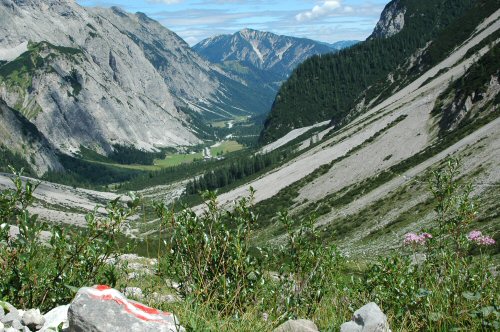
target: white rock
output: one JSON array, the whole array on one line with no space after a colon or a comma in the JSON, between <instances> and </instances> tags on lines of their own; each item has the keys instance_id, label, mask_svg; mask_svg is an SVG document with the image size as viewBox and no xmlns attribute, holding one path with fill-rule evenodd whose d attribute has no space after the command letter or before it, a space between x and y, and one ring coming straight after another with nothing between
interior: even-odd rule
<instances>
[{"instance_id":1,"label":"white rock","mask_svg":"<svg viewBox=\"0 0 500 332\"><path fill-rule=\"evenodd\" d=\"M340 332L392 332L390 331L386 316L374 302L370 302L354 312L352 320L341 325Z\"/></svg>"},{"instance_id":2,"label":"white rock","mask_svg":"<svg viewBox=\"0 0 500 332\"><path fill-rule=\"evenodd\" d=\"M69 304L67 305L59 306L53 309L46 313L43 317L45 318L45 322L41 330L43 332L48 331L46 332L53 330L54 332L61 323L63 328L68 328L68 314Z\"/></svg>"},{"instance_id":3,"label":"white rock","mask_svg":"<svg viewBox=\"0 0 500 332\"><path fill-rule=\"evenodd\" d=\"M21 323L25 326L29 328L31 330L39 330L44 326L45 320L45 319L41 314L39 309L30 309L23 313Z\"/></svg>"},{"instance_id":4,"label":"white rock","mask_svg":"<svg viewBox=\"0 0 500 332\"><path fill-rule=\"evenodd\" d=\"M299 320L290 320L277 327L273 332L317 332L319 331L315 323L309 320L301 319L297 319Z\"/></svg>"},{"instance_id":5,"label":"white rock","mask_svg":"<svg viewBox=\"0 0 500 332\"><path fill-rule=\"evenodd\" d=\"M140 300L144 299L144 295L141 288L137 287L127 287L123 290L123 294L127 297L132 297L136 299Z\"/></svg>"}]
</instances>

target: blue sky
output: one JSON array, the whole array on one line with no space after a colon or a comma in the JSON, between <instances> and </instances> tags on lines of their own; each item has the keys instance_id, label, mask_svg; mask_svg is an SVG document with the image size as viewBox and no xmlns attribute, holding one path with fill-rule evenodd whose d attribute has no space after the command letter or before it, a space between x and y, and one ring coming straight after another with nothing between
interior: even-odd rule
<instances>
[{"instance_id":1,"label":"blue sky","mask_svg":"<svg viewBox=\"0 0 500 332\"><path fill-rule=\"evenodd\" d=\"M142 12L155 19L171 30L175 32L192 45L208 37L220 34L231 34L244 28L251 28L285 35L308 38L326 42L332 42L351 39L363 40L370 34L377 21L384 6L390 0L286 0L282 1L248 0L141 0L134 1L124 0L76 0L82 6L96 6L105 7L118 6L129 12Z\"/></svg>"}]
</instances>

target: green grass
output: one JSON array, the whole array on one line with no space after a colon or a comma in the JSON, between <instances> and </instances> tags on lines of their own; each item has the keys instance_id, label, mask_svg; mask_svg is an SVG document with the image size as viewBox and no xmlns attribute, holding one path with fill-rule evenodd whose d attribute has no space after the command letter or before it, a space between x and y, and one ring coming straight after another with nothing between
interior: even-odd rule
<instances>
[{"instance_id":1,"label":"green grass","mask_svg":"<svg viewBox=\"0 0 500 332\"><path fill-rule=\"evenodd\" d=\"M157 171L166 168L173 167L185 164L190 164L197 160L202 160L203 156L201 152L195 152L197 153L187 154L183 153L167 154L164 159L155 159L153 165L131 164L121 164L113 162L104 157L100 158L91 158L93 159L85 158L91 162L126 169L144 171ZM212 156L216 157L218 153L226 154L242 150L245 147L236 141L224 141L218 146L210 148Z\"/></svg>"}]
</instances>

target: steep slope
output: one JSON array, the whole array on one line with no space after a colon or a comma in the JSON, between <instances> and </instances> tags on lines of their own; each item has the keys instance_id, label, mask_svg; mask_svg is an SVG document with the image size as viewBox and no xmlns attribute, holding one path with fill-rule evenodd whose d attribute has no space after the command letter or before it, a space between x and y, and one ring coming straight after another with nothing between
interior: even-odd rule
<instances>
[{"instance_id":1,"label":"steep slope","mask_svg":"<svg viewBox=\"0 0 500 332\"><path fill-rule=\"evenodd\" d=\"M29 122L23 115L7 106L4 101L0 100L0 171L7 172L11 172L6 167L10 165L19 164L25 168L25 174L33 175L46 173L49 169L56 170L61 170L62 168L55 153L48 142L32 123ZM23 162L24 159L30 162Z\"/></svg>"},{"instance_id":2,"label":"steep slope","mask_svg":"<svg viewBox=\"0 0 500 332\"><path fill-rule=\"evenodd\" d=\"M379 102L408 84L424 72L441 61L472 32L476 25L500 7L497 0L472 1L468 0L453 1L449 0L428 1L406 0L393 0L386 7L372 37L366 41L336 54L312 57L299 66L281 88L277 96L261 137L261 143L268 143L282 136L291 129L309 125L331 118L333 126L342 126L367 109L369 102Z\"/></svg>"},{"instance_id":3,"label":"steep slope","mask_svg":"<svg viewBox=\"0 0 500 332\"><path fill-rule=\"evenodd\" d=\"M497 10L477 25L468 36L459 42L459 46L441 61L377 104L367 103L367 109L343 127L326 136L319 143L285 164L253 181L219 196L219 203L226 204L249 193L248 187L254 188L261 228L255 237L259 245L268 241L279 242L284 231L274 218L276 212L285 208L293 218L307 218L313 215L318 216L317 223L326 241L335 240L345 252L365 257L398 246L405 233L427 227L433 220L433 204L429 197L427 180L431 171L442 164L449 156L462 158L461 181L472 182L475 188L474 195L482 201L480 216L481 226L493 234L499 234L499 205L498 200L500 176L499 66L499 51L500 10Z\"/></svg>"},{"instance_id":4,"label":"steep slope","mask_svg":"<svg viewBox=\"0 0 500 332\"><path fill-rule=\"evenodd\" d=\"M177 35L142 14L129 14L117 9L84 9L71 0L28 1L6 0L0 2L0 83L0 98L10 107L22 113L46 138L53 148L67 154L76 153L81 145L101 153L109 154L116 145L132 146L138 149L151 150L162 147L198 144L196 122L188 114L197 114L201 119L214 118L230 118L236 115L263 112L257 99L250 92L246 98L240 98L241 93L246 87L244 83L202 59Z\"/></svg>"}]
</instances>

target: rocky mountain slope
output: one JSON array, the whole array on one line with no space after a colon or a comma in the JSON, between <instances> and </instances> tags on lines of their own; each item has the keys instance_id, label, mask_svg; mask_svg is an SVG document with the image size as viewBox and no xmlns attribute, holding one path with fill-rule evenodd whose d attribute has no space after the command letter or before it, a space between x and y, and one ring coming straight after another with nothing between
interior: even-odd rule
<instances>
[{"instance_id":1,"label":"rocky mountain slope","mask_svg":"<svg viewBox=\"0 0 500 332\"><path fill-rule=\"evenodd\" d=\"M500 10L496 10L483 19L459 45L441 61L392 94L377 102L378 96L364 102L365 112L356 116L350 123L339 129L333 128L320 142L310 146L311 140L322 127L302 137L304 141L295 145L298 150L308 146L304 152L292 160L257 179L219 196L220 204L228 204L237 198L248 195L250 186L256 190L255 199L260 217L261 228L255 237L260 245L268 242L279 243L283 230L273 218L276 212L282 209L288 210L291 216L298 219L317 215L316 224L328 240L335 240L344 252L364 256L368 252L375 254L396 246L405 233L427 227L433 220L433 206L428 189L427 180L432 170L440 167L447 158L456 157L462 159L461 181L472 183L475 189L473 194L481 201L480 226L494 234L498 233L499 207L496 198L500 181L499 134L500 130L499 111L499 49Z\"/></svg>"},{"instance_id":2,"label":"rocky mountain slope","mask_svg":"<svg viewBox=\"0 0 500 332\"><path fill-rule=\"evenodd\" d=\"M200 42L193 47L194 50L207 59L215 63L226 63L237 62L243 66L253 70L257 69L267 76L267 83L284 81L294 68L312 55L328 53L332 52L333 47L329 45L304 38L300 38L277 35L269 32L258 31L251 29L245 29L230 35L221 35L206 39Z\"/></svg>"},{"instance_id":3,"label":"rocky mountain slope","mask_svg":"<svg viewBox=\"0 0 500 332\"><path fill-rule=\"evenodd\" d=\"M333 125L342 126L352 120L356 115L365 111L367 106L363 101L370 101L377 97L379 102L408 84L427 70L441 61L469 35L479 22L498 8L498 1L442 0L435 1L393 0L385 8L371 38L337 54L329 54L318 57L312 57L300 65L282 86L274 102L261 137L261 143L266 144L277 139L290 130L330 119Z\"/></svg>"},{"instance_id":4,"label":"rocky mountain slope","mask_svg":"<svg viewBox=\"0 0 500 332\"><path fill-rule=\"evenodd\" d=\"M133 146L138 149L151 150L162 147L196 144L200 142L195 120L190 114L198 114L198 119L227 118L267 111L243 81L202 59L177 35L140 13L130 14L118 9L83 8L71 0L28 1L5 0L0 4L0 98L11 108L18 111L39 130L54 150L69 154L74 153L84 146L100 153L110 153L115 145ZM58 163L46 159L39 161L38 169L56 168Z\"/></svg>"},{"instance_id":5,"label":"rocky mountain slope","mask_svg":"<svg viewBox=\"0 0 500 332\"><path fill-rule=\"evenodd\" d=\"M287 78L298 65L313 55L332 53L351 46L357 43L357 41L341 41L333 44L329 44L302 38L291 37L250 29L244 29L231 35L221 35L206 39L197 44L192 48L200 55L211 62L220 64L224 70L231 72L238 76L244 77L249 84L259 91L261 98L266 101L269 109L282 82Z\"/></svg>"}]
</instances>

